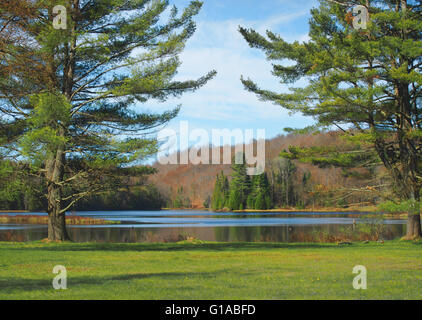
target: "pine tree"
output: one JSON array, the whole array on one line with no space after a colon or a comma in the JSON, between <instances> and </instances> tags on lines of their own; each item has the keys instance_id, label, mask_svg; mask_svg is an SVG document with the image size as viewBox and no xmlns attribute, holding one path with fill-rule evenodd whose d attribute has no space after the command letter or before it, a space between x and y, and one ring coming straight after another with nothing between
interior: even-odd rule
<instances>
[{"instance_id":1,"label":"pine tree","mask_svg":"<svg viewBox=\"0 0 422 320\"><path fill-rule=\"evenodd\" d=\"M64 5L66 19L56 19L53 10L58 1L48 0L20 1L12 0L1 0L0 5L0 136L1 151L6 154L17 155L28 163L32 175L38 175L47 186L47 210L49 215L48 236L50 240L66 240L65 213L84 197L103 191L107 186L117 189L125 176L145 174L152 171L141 166L135 167L143 159L157 152L157 141L145 134L171 120L178 114L179 108L161 114L146 112L134 107L136 103L144 103L151 99L160 101L198 89L214 76L214 71L197 80L179 81L174 79L180 64L179 55L195 30L194 18L203 4L195 0L180 14L175 7L169 8L168 0L65 0L60 3ZM54 22L60 22L60 28L54 27Z\"/></svg>"},{"instance_id":2,"label":"pine tree","mask_svg":"<svg viewBox=\"0 0 422 320\"><path fill-rule=\"evenodd\" d=\"M267 209L266 205L265 198L264 194L260 192L261 193L258 193L256 198L255 201L254 209L259 210L265 210Z\"/></svg>"},{"instance_id":3,"label":"pine tree","mask_svg":"<svg viewBox=\"0 0 422 320\"><path fill-rule=\"evenodd\" d=\"M319 129L341 128L357 144L356 148L333 150L326 148L311 151L298 148L292 150L296 157L314 158L314 164L333 165L349 168L358 163L378 162L384 165L394 181L393 187L399 200L413 203L409 210L406 238L411 239L422 236L420 216L420 200L422 185L422 104L422 8L419 1L407 0L320 0L320 6L311 11L309 41L289 43L268 30L266 38L253 30L240 28L241 33L250 46L264 51L273 64L273 74L286 84L293 84L305 79L307 84L292 88L288 93L279 93L262 89L250 79L241 78L246 89L257 94L263 100L270 101L289 110L313 117ZM366 29L354 28L352 8L356 5L363 5L368 9L370 19ZM283 64L288 59L294 64Z\"/></svg>"},{"instance_id":4,"label":"pine tree","mask_svg":"<svg viewBox=\"0 0 422 320\"><path fill-rule=\"evenodd\" d=\"M178 188L177 193L174 199L173 204L173 208L189 208L192 206L190 198L186 196L183 186L182 186Z\"/></svg>"},{"instance_id":5,"label":"pine tree","mask_svg":"<svg viewBox=\"0 0 422 320\"><path fill-rule=\"evenodd\" d=\"M256 190L257 176L252 176L251 179L251 190L247 198L246 207L249 209L255 209L256 194Z\"/></svg>"},{"instance_id":6,"label":"pine tree","mask_svg":"<svg viewBox=\"0 0 422 320\"><path fill-rule=\"evenodd\" d=\"M228 204L229 208L233 210L244 210L247 206L247 199L251 189L251 184L250 177L247 173L247 167L244 153L239 153L235 155L235 160L231 167L232 169L232 173L231 175L232 179L230 185L230 192Z\"/></svg>"},{"instance_id":7,"label":"pine tree","mask_svg":"<svg viewBox=\"0 0 422 320\"><path fill-rule=\"evenodd\" d=\"M218 210L222 209L223 201L224 203L223 197L223 193L222 178L218 173L216 179L216 180L212 197L212 209L214 210Z\"/></svg>"},{"instance_id":8,"label":"pine tree","mask_svg":"<svg viewBox=\"0 0 422 320\"><path fill-rule=\"evenodd\" d=\"M271 209L273 205L272 205L270 185L268 179L267 175L265 172L262 174L254 177L254 181L253 188L251 194L253 194L254 202L253 209L262 210Z\"/></svg>"},{"instance_id":9,"label":"pine tree","mask_svg":"<svg viewBox=\"0 0 422 320\"><path fill-rule=\"evenodd\" d=\"M228 202L229 192L229 185L227 177L225 176L223 172L221 172L221 175L217 174L214 190L212 197L212 209L215 210L220 210L224 208Z\"/></svg>"}]
</instances>

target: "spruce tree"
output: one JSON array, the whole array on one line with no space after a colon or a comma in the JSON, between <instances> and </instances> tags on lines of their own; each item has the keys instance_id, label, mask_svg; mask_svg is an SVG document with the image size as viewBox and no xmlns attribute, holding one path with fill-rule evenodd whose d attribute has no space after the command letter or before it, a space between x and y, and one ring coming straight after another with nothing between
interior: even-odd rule
<instances>
[{"instance_id":1,"label":"spruce tree","mask_svg":"<svg viewBox=\"0 0 422 320\"><path fill-rule=\"evenodd\" d=\"M261 210L272 209L271 191L267 175L265 172L262 174L254 177L254 182L252 192L254 201L253 202L253 209Z\"/></svg>"},{"instance_id":2,"label":"spruce tree","mask_svg":"<svg viewBox=\"0 0 422 320\"><path fill-rule=\"evenodd\" d=\"M244 210L247 206L247 199L251 189L251 182L250 177L247 173L247 167L244 153L239 153L235 155L235 160L231 167L232 169L232 173L231 175L232 179L230 183L230 192L228 204L229 208L233 210Z\"/></svg>"},{"instance_id":3,"label":"spruce tree","mask_svg":"<svg viewBox=\"0 0 422 320\"><path fill-rule=\"evenodd\" d=\"M248 209L255 209L256 191L257 176L252 176L251 179L251 189L249 195L248 194L246 205Z\"/></svg>"},{"instance_id":4,"label":"spruce tree","mask_svg":"<svg viewBox=\"0 0 422 320\"><path fill-rule=\"evenodd\" d=\"M223 193L222 178L218 173L216 179L216 180L212 197L212 209L214 210L218 210L222 209L223 201L224 203L223 197Z\"/></svg>"},{"instance_id":5,"label":"spruce tree","mask_svg":"<svg viewBox=\"0 0 422 320\"><path fill-rule=\"evenodd\" d=\"M228 202L229 192L229 185L227 177L224 174L224 172L221 172L221 175L217 174L216 180L212 197L212 209L215 210L220 210L224 208Z\"/></svg>"},{"instance_id":6,"label":"spruce tree","mask_svg":"<svg viewBox=\"0 0 422 320\"><path fill-rule=\"evenodd\" d=\"M65 213L84 197L103 191L106 186L116 189L125 176L144 174L150 171L134 165L157 151L156 139L145 134L171 120L178 114L179 108L162 113L147 112L135 104L153 99L160 101L198 89L214 76L214 71L197 80L178 81L174 79L180 64L179 55L195 30L194 18L203 4L194 0L181 13L174 7L170 9L168 0L64 0L59 3L65 7L64 16L55 16L57 1L49 0L18 1L14 0L1 0L0 8L0 151L27 161L30 175L38 175L47 187L47 210L49 215L48 236L49 240L66 240Z\"/></svg>"},{"instance_id":7,"label":"spruce tree","mask_svg":"<svg viewBox=\"0 0 422 320\"><path fill-rule=\"evenodd\" d=\"M289 43L269 30L264 37L252 29L239 28L241 33L250 46L264 51L268 59L273 62L273 74L285 84L295 85L300 80L301 84L291 88L289 92L279 93L263 89L251 80L241 78L246 89L257 94L263 100L270 101L293 112L300 112L315 119L319 129L339 128L363 146L341 152L323 149L323 156L318 156L316 152L304 156L314 156L318 162L348 167L357 162L380 161L389 172L394 182L394 190L401 201L410 202L406 238L411 239L421 237L420 202L422 183L422 89L422 8L419 1L407 0L320 0L320 6L311 11L309 41ZM366 29L356 28L352 8L357 5L365 6L370 15ZM296 150L298 158L303 150ZM372 160L371 150L377 156Z\"/></svg>"}]
</instances>

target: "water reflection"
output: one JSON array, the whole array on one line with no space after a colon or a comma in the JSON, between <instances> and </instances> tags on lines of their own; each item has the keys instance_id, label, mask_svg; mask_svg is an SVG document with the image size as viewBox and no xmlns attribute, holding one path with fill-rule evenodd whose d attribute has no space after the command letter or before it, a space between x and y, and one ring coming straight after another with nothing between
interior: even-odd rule
<instances>
[{"instance_id":1,"label":"water reflection","mask_svg":"<svg viewBox=\"0 0 422 320\"><path fill-rule=\"evenodd\" d=\"M242 241L251 242L303 242L314 241L313 237L323 232L332 235L340 235L343 231L344 225L338 225L333 224L329 225L295 226L263 226L247 227L243 226L229 227L175 228L120 228L114 227L110 228L106 227L102 228L94 227L69 227L68 230L71 239L76 242L103 242L126 243L153 242L174 242L183 240L191 237L207 241L232 242ZM0 241L34 241L43 239L47 237L47 228L43 226L32 227L30 228L17 228L9 230L0 230ZM405 234L406 228L406 224L391 224L386 226L386 230L382 237L387 240L401 237Z\"/></svg>"},{"instance_id":2,"label":"water reflection","mask_svg":"<svg viewBox=\"0 0 422 320\"><path fill-rule=\"evenodd\" d=\"M194 238L206 241L233 242L239 241L254 242L300 242L315 241L315 236L323 234L334 236L352 232L355 227L353 220L360 224L359 213L312 213L306 212L289 213L235 214L229 213L225 214L197 211L162 211L158 212L93 212L75 213L80 216L95 217L110 220L119 220L125 224L119 225L82 226L68 226L68 232L74 242L105 242L126 243L149 242L175 242L190 238ZM33 241L47 238L47 226L37 225L1 224L0 229L0 241ZM404 220L386 220L382 237L387 240L402 237L405 233L406 226Z\"/></svg>"}]
</instances>

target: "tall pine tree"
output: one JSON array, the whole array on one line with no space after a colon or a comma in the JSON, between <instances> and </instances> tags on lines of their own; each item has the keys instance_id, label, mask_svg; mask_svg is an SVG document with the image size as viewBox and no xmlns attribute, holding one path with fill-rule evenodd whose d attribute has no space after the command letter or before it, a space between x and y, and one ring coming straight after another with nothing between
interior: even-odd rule
<instances>
[{"instance_id":1,"label":"tall pine tree","mask_svg":"<svg viewBox=\"0 0 422 320\"><path fill-rule=\"evenodd\" d=\"M134 105L153 99L160 101L198 89L214 76L214 71L197 80L178 81L174 79L180 64L179 55L195 30L194 18L203 4L194 0L180 14L175 7L170 8L168 0L64 0L60 2L65 8L54 8L58 3L52 0L1 0L0 5L0 151L6 156L17 156L27 161L30 174L39 176L47 186L47 210L49 215L48 236L50 240L66 240L65 213L80 199L104 189L108 185L116 189L124 176L145 173L145 168L131 166L157 151L156 140L145 136L150 130L166 123L177 115L179 108L160 114L143 111Z\"/></svg>"},{"instance_id":2,"label":"tall pine tree","mask_svg":"<svg viewBox=\"0 0 422 320\"><path fill-rule=\"evenodd\" d=\"M273 74L286 84L294 84L303 79L308 85L292 87L288 93L278 93L260 88L253 80L241 78L246 89L257 94L263 100L270 101L289 110L313 117L320 128L338 127L358 141L368 144L393 178L395 192L400 200L410 202L406 238L411 239L421 237L420 202L422 183L422 88L422 8L419 1L407 0L320 0L320 6L311 11L309 41L289 43L269 30L266 38L253 30L240 28L241 33L250 46L264 51L268 59L273 61ZM317 161L342 166L359 160L368 161L371 157L363 147L343 153L326 151ZM365 30L354 27L353 7L357 5L364 5L368 11L370 19ZM285 64L286 60L294 63Z\"/></svg>"},{"instance_id":3,"label":"tall pine tree","mask_svg":"<svg viewBox=\"0 0 422 320\"><path fill-rule=\"evenodd\" d=\"M252 187L247 200L247 205L249 209L263 210L272 209L273 205L270 186L267 175L265 172L257 176L253 176L252 181Z\"/></svg>"},{"instance_id":4,"label":"tall pine tree","mask_svg":"<svg viewBox=\"0 0 422 320\"><path fill-rule=\"evenodd\" d=\"M224 174L222 171L221 174L217 174L215 185L212 197L212 206L211 206L213 210L220 210L224 208L228 202L229 192L229 184L228 179Z\"/></svg>"},{"instance_id":5,"label":"tall pine tree","mask_svg":"<svg viewBox=\"0 0 422 320\"><path fill-rule=\"evenodd\" d=\"M247 166L244 153L237 153L235 156L235 160L231 167L232 169L232 178L230 184L230 191L228 203L228 207L233 210L242 210L246 209L247 205L247 199L251 189L251 182L250 177L247 173Z\"/></svg>"}]
</instances>

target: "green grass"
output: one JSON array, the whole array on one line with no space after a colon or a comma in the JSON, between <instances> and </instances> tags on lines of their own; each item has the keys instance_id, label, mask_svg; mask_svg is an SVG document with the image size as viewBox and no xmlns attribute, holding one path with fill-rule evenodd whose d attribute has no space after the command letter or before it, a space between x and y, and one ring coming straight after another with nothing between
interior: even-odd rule
<instances>
[{"instance_id":1,"label":"green grass","mask_svg":"<svg viewBox=\"0 0 422 320\"><path fill-rule=\"evenodd\" d=\"M225 243L134 244L107 244L43 243L39 242L25 243L0 243L0 299L422 299L422 243L402 242L393 241L383 244L375 243L340 246L331 244ZM67 290L56 291L51 287L54 276L52 272L54 265L64 265L68 271ZM354 275L351 270L357 265L365 265L368 271L368 290L354 290L352 286Z\"/></svg>"}]
</instances>

